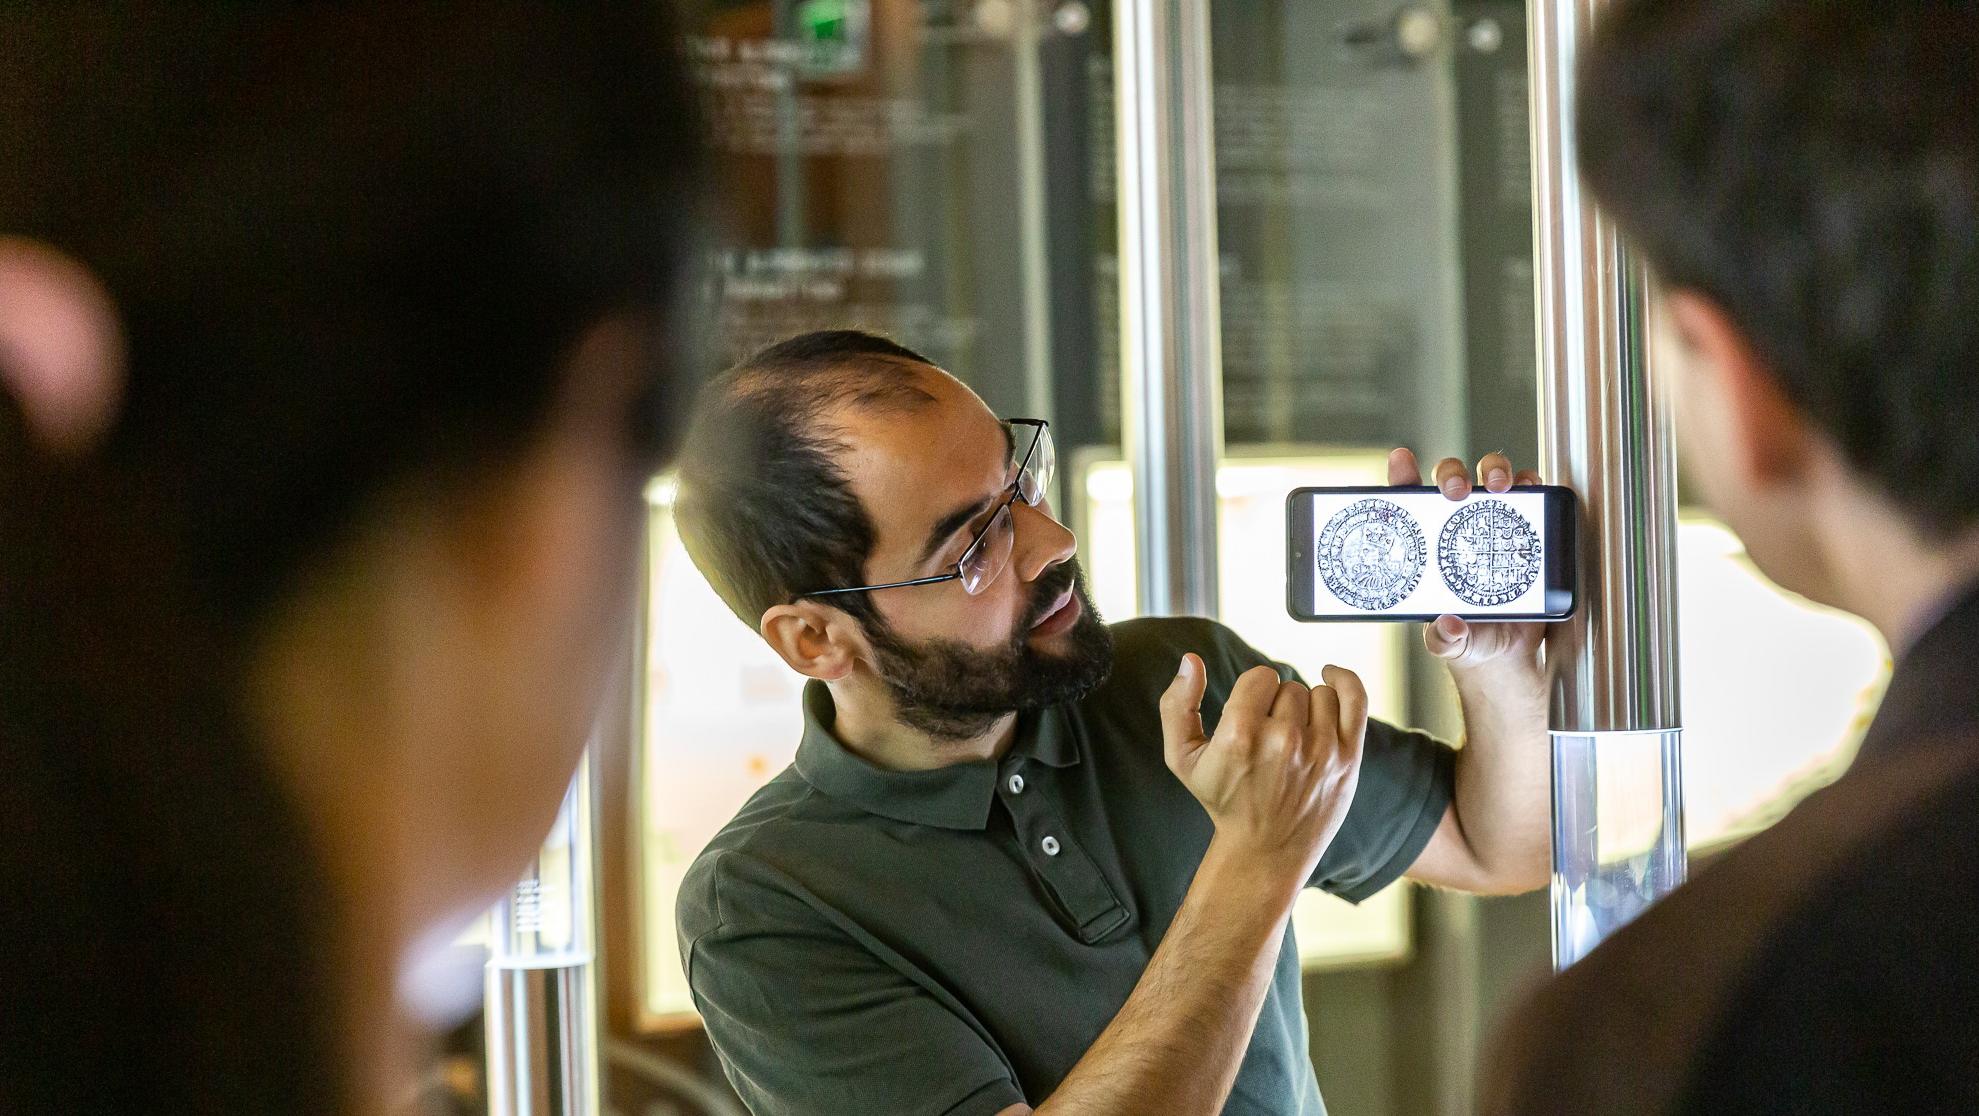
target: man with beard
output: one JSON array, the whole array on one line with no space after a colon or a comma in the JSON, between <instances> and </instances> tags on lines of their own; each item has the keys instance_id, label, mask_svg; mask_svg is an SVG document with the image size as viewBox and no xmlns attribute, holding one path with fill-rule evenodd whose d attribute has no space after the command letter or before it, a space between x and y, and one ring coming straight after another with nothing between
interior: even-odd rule
<instances>
[{"instance_id":1,"label":"man with beard","mask_svg":"<svg viewBox=\"0 0 1979 1116\"><path fill-rule=\"evenodd\" d=\"M708 387L682 457L676 515L686 549L732 609L809 682L797 760L749 801L695 863L682 886L678 925L691 988L733 1085L758 1115L871 1113L976 1116L1324 1112L1309 1057L1289 910L1303 885L1360 901L1402 875L1475 892L1537 888L1548 876L1547 748L1537 627L1438 622L1428 643L1451 662L1471 733L1462 750L1366 718L1366 696L1352 672L1331 666L1313 689L1209 620L1149 619L1102 625L1084 589L1070 532L1052 518L1047 498L1056 455L1044 422L997 419L970 390L911 351L866 333L837 331L797 337L758 353ZM1435 472L1453 499L1471 491L1470 474L1452 459ZM1495 453L1479 469L1494 491L1522 479ZM1415 458L1397 450L1390 480L1416 483Z\"/></svg>"}]
</instances>

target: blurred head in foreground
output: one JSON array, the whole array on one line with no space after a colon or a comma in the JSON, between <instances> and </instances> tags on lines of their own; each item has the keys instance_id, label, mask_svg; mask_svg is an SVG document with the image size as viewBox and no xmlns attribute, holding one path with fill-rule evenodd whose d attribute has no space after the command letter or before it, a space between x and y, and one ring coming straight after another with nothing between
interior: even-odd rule
<instances>
[{"instance_id":1,"label":"blurred head in foreground","mask_svg":"<svg viewBox=\"0 0 1979 1116\"><path fill-rule=\"evenodd\" d=\"M696 116L664 13L540 4L94 7L30 4L0 8L0 447L0 887L15 898L0 917L0 1111L348 1112L393 1102L419 1031L395 1001L402 970L505 889L549 825L584 741L630 605L646 478L671 455L676 313L700 208Z\"/></svg>"}]
</instances>

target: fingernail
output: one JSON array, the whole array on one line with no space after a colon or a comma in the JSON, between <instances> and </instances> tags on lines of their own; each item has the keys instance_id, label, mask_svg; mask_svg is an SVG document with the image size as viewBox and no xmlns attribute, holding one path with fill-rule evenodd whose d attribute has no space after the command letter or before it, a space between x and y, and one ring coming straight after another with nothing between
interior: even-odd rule
<instances>
[{"instance_id":1,"label":"fingernail","mask_svg":"<svg viewBox=\"0 0 1979 1116\"><path fill-rule=\"evenodd\" d=\"M1194 660L1185 655L1178 666L1177 676L1180 678L1189 678L1193 676L1194 669Z\"/></svg>"},{"instance_id":2,"label":"fingernail","mask_svg":"<svg viewBox=\"0 0 1979 1116\"><path fill-rule=\"evenodd\" d=\"M1463 622L1460 618L1445 615L1438 620L1438 626L1445 636L1455 638L1461 635L1464 628Z\"/></svg>"},{"instance_id":3,"label":"fingernail","mask_svg":"<svg viewBox=\"0 0 1979 1116\"><path fill-rule=\"evenodd\" d=\"M1510 472L1502 468L1493 468L1487 476L1487 486L1498 487L1509 487L1511 482Z\"/></svg>"},{"instance_id":4,"label":"fingernail","mask_svg":"<svg viewBox=\"0 0 1979 1116\"><path fill-rule=\"evenodd\" d=\"M1444 495L1451 498L1457 498L1461 492L1461 482L1459 478L1453 475L1441 481L1440 488Z\"/></svg>"}]
</instances>

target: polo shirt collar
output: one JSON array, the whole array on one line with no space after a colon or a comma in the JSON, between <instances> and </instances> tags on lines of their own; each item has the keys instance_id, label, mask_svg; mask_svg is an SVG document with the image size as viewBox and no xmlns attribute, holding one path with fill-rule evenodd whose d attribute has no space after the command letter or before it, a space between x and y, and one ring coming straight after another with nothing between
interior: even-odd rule
<instances>
[{"instance_id":1,"label":"polo shirt collar","mask_svg":"<svg viewBox=\"0 0 1979 1116\"><path fill-rule=\"evenodd\" d=\"M998 787L1000 763L990 761L970 761L932 770L898 771L882 768L848 750L831 732L836 710L827 686L812 680L803 689L804 728L794 763L800 776L819 791L871 813L905 822L959 830L986 829ZM1079 763L1078 728L1068 706L1060 705L1038 713L1020 714L1011 753L1001 763L1024 757L1059 769Z\"/></svg>"}]
</instances>

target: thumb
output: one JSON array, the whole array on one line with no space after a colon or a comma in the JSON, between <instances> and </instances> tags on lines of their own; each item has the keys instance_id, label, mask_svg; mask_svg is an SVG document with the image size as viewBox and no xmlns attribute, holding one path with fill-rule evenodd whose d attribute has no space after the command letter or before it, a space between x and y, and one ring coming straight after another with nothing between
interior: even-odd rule
<instances>
[{"instance_id":1,"label":"thumb","mask_svg":"<svg viewBox=\"0 0 1979 1116\"><path fill-rule=\"evenodd\" d=\"M1206 671L1200 658L1191 652L1183 657L1176 676L1162 696L1159 703L1165 759L1171 769L1179 772L1191 756L1205 744L1200 706L1206 687Z\"/></svg>"},{"instance_id":2,"label":"thumb","mask_svg":"<svg viewBox=\"0 0 1979 1116\"><path fill-rule=\"evenodd\" d=\"M1424 634L1425 649L1438 658L1448 660L1460 658L1469 650L1472 632L1468 623L1459 617L1452 615L1444 615L1426 627Z\"/></svg>"}]
</instances>

